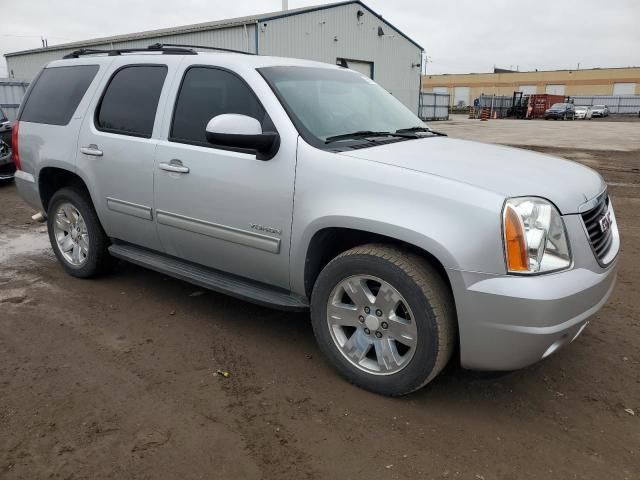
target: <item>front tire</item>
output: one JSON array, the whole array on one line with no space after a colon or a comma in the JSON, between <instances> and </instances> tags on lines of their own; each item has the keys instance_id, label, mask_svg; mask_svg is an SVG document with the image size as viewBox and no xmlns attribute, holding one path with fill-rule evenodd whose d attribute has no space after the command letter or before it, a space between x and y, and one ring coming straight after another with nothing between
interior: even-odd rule
<instances>
[{"instance_id":1,"label":"front tire","mask_svg":"<svg viewBox=\"0 0 640 480\"><path fill-rule=\"evenodd\" d=\"M80 189L71 187L66 187L57 191L50 200L47 215L47 221L49 237L54 253L68 274L75 277L86 278L102 274L108 270L113 261L108 252L109 240L102 227L88 195Z\"/></svg>"},{"instance_id":2,"label":"front tire","mask_svg":"<svg viewBox=\"0 0 640 480\"><path fill-rule=\"evenodd\" d=\"M392 246L371 244L357 247L343 253L331 261L320 274L314 287L311 304L311 318L315 336L322 351L339 373L353 384L372 392L393 396L408 394L427 384L442 370L451 357L457 337L454 304L449 288L437 270L421 257Z\"/></svg>"}]
</instances>

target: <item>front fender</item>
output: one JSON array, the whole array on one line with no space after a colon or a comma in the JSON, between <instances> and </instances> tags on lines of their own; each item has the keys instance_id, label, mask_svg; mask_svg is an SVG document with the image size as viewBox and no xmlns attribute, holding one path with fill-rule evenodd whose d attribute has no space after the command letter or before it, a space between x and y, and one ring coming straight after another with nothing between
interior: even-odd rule
<instances>
[{"instance_id":1,"label":"front fender","mask_svg":"<svg viewBox=\"0 0 640 480\"><path fill-rule=\"evenodd\" d=\"M503 196L477 187L441 177L364 159L349 157L317 149L299 140L291 251L291 289L297 293L304 294L304 271L310 243L316 233L327 228L348 228L387 236L413 245L431 254L447 269L464 270L491 273L504 273L504 259L501 235L500 214L504 200Z\"/></svg>"}]
</instances>

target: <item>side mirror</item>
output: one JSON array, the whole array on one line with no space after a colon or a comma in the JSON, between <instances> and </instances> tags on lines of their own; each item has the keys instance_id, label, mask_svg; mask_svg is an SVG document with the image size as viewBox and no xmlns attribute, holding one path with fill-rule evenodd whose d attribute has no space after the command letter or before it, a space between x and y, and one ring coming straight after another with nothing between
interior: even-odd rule
<instances>
[{"instance_id":1,"label":"side mirror","mask_svg":"<svg viewBox=\"0 0 640 480\"><path fill-rule=\"evenodd\" d=\"M211 144L223 147L238 149L255 150L259 160L267 160L273 157L277 151L279 146L279 135L275 132L263 132L259 121L249 116L238 114L221 114L211 119L206 126L206 138Z\"/></svg>"}]
</instances>

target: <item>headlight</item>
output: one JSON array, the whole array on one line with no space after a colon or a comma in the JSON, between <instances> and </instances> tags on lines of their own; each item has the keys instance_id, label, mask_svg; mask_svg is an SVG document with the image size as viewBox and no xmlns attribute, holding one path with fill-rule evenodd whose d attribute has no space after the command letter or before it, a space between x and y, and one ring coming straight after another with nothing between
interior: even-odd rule
<instances>
[{"instance_id":1,"label":"headlight","mask_svg":"<svg viewBox=\"0 0 640 480\"><path fill-rule=\"evenodd\" d=\"M509 273L532 274L556 271L568 268L571 263L571 256L563 220L555 207L549 201L536 197L521 197L508 199L505 203L503 211L503 224L504 244L507 269Z\"/></svg>"}]
</instances>

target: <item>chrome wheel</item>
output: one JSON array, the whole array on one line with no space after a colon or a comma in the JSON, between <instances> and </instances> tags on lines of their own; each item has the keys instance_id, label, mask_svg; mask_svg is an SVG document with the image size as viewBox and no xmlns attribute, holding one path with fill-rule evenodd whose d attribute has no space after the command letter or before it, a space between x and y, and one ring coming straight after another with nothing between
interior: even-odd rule
<instances>
[{"instance_id":1,"label":"chrome wheel","mask_svg":"<svg viewBox=\"0 0 640 480\"><path fill-rule=\"evenodd\" d=\"M53 225L54 236L59 250L66 261L73 266L81 266L86 262L89 252L89 237L84 219L77 208L70 203L66 202L59 206L55 214Z\"/></svg>"},{"instance_id":2,"label":"chrome wheel","mask_svg":"<svg viewBox=\"0 0 640 480\"><path fill-rule=\"evenodd\" d=\"M415 319L407 302L399 292L387 282L379 278L365 275L355 275L342 280L331 292L327 306L327 320L332 339L339 350L348 361L359 369L371 374L382 375L390 375L398 372L408 365L415 352L417 344L417 329Z\"/></svg>"}]
</instances>

